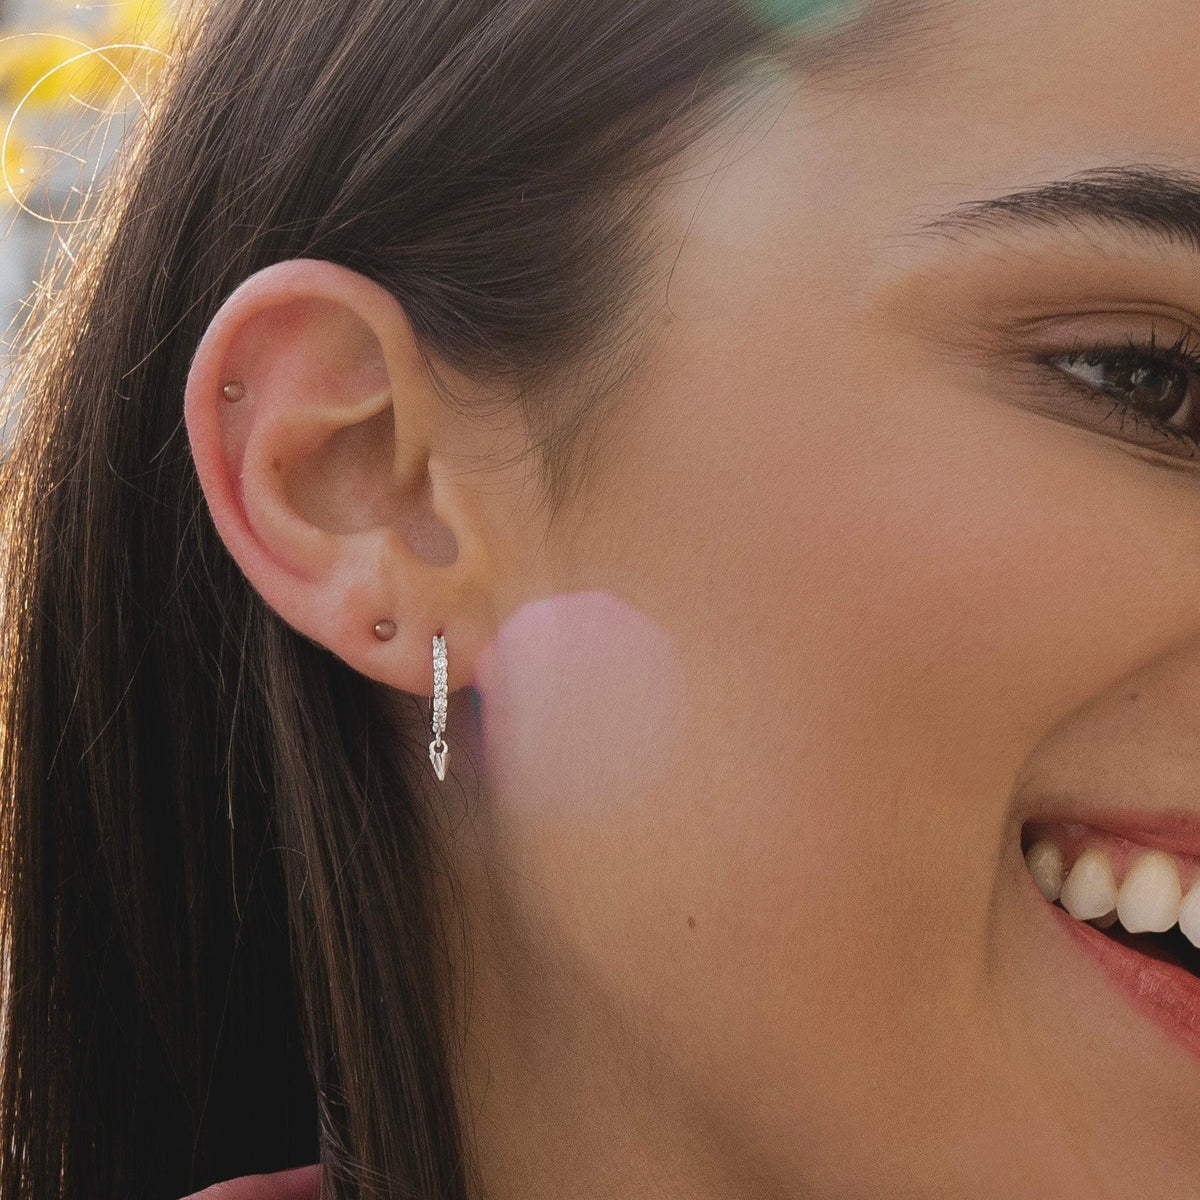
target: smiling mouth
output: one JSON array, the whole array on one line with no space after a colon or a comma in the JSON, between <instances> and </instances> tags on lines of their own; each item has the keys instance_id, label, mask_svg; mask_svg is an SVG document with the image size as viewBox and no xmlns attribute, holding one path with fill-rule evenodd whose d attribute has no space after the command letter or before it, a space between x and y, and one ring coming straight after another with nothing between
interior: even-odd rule
<instances>
[{"instance_id":1,"label":"smiling mouth","mask_svg":"<svg viewBox=\"0 0 1200 1200\"><path fill-rule=\"evenodd\" d=\"M1070 822L1028 822L1022 831L1021 847L1031 879L1067 933L1123 997L1178 1044L1200 1059L1200 824L1190 817L1146 819L1139 828L1129 819L1103 818L1108 827Z\"/></svg>"}]
</instances>

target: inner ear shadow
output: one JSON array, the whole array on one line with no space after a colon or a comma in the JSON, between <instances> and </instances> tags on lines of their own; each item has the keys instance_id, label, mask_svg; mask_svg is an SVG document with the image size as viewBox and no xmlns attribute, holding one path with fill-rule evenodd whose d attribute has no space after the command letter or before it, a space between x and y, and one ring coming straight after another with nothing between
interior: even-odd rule
<instances>
[{"instance_id":1,"label":"inner ear shadow","mask_svg":"<svg viewBox=\"0 0 1200 1200\"><path fill-rule=\"evenodd\" d=\"M458 545L454 534L434 513L429 476L425 475L416 488L405 488L395 475L395 442L393 409L389 403L371 418L338 429L325 438L315 452L295 461L284 482L286 497L293 510L308 523L327 532L346 535L386 526L396 529L417 556L432 566L451 566L458 558Z\"/></svg>"}]
</instances>

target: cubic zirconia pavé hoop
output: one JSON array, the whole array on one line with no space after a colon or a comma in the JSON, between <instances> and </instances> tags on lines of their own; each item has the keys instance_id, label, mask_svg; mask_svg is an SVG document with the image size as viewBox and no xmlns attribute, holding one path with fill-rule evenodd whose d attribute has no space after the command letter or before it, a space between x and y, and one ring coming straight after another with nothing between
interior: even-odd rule
<instances>
[{"instance_id":1,"label":"cubic zirconia pav\u00e9 hoop","mask_svg":"<svg viewBox=\"0 0 1200 1200\"><path fill-rule=\"evenodd\" d=\"M439 780L444 781L446 776L446 764L448 756L448 746L442 737L446 725L448 698L448 658L444 635L438 634L433 637L433 658L434 680L432 727L434 737L429 746L430 759Z\"/></svg>"}]
</instances>

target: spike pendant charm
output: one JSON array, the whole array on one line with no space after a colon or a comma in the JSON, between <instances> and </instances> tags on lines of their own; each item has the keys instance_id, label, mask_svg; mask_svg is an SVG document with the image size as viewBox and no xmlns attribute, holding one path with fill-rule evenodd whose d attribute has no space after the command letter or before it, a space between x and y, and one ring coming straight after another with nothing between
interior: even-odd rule
<instances>
[{"instance_id":1,"label":"spike pendant charm","mask_svg":"<svg viewBox=\"0 0 1200 1200\"><path fill-rule=\"evenodd\" d=\"M440 634L433 637L433 658L434 680L432 726L434 737L429 746L430 759L439 780L444 782L446 775L446 764L448 756L448 746L442 737L446 724L448 697L448 666L447 651L444 636Z\"/></svg>"},{"instance_id":2,"label":"spike pendant charm","mask_svg":"<svg viewBox=\"0 0 1200 1200\"><path fill-rule=\"evenodd\" d=\"M430 744L430 758L439 781L444 781L446 776L446 761L449 748L442 742L442 749L437 749L438 743L436 740Z\"/></svg>"}]
</instances>

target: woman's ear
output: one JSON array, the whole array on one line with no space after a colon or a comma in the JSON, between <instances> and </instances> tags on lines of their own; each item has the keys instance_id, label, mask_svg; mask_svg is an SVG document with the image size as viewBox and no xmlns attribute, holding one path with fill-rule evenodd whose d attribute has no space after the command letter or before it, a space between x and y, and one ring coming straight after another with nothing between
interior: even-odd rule
<instances>
[{"instance_id":1,"label":"woman's ear","mask_svg":"<svg viewBox=\"0 0 1200 1200\"><path fill-rule=\"evenodd\" d=\"M186 387L185 419L197 471L216 529L252 586L288 623L368 677L421 696L432 691L432 637L444 631L449 646L450 690L470 682L477 653L495 633L495 594L498 568L477 489L462 466L467 427L440 401L403 308L391 293L355 271L322 260L294 259L268 267L244 281L217 312L194 355ZM383 641L374 629L380 622L394 622L395 634Z\"/></svg>"}]
</instances>

